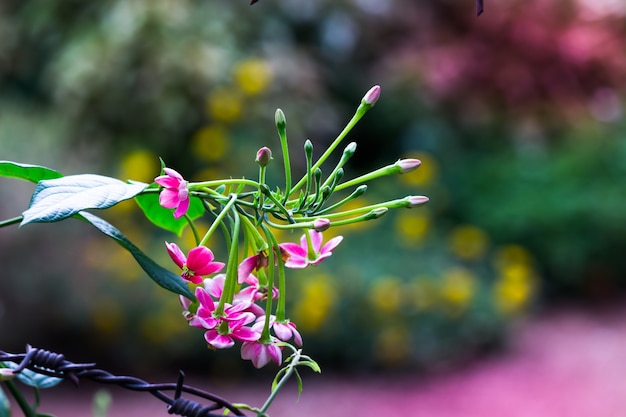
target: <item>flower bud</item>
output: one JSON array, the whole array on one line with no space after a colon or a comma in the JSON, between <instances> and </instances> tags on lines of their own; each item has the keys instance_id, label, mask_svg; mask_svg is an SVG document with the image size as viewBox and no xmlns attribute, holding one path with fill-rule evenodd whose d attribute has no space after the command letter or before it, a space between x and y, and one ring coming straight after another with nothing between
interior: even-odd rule
<instances>
[{"instance_id":1,"label":"flower bud","mask_svg":"<svg viewBox=\"0 0 626 417\"><path fill-rule=\"evenodd\" d=\"M281 131L285 129L286 125L286 119L284 114L282 110L281 109L277 109L275 113L275 121L277 128Z\"/></svg>"},{"instance_id":2,"label":"flower bud","mask_svg":"<svg viewBox=\"0 0 626 417\"><path fill-rule=\"evenodd\" d=\"M346 147L343 152L343 157L345 158L349 158L353 156L356 150L357 145L356 142L350 142Z\"/></svg>"},{"instance_id":3,"label":"flower bud","mask_svg":"<svg viewBox=\"0 0 626 417\"><path fill-rule=\"evenodd\" d=\"M365 220L369 220L376 219L381 217L387 213L389 209L385 207L380 207L370 211L370 212L365 215Z\"/></svg>"},{"instance_id":4,"label":"flower bud","mask_svg":"<svg viewBox=\"0 0 626 417\"><path fill-rule=\"evenodd\" d=\"M418 168L421 164L421 161L416 159L399 159L395 164L395 166L399 168L401 174L409 173L409 172L413 171Z\"/></svg>"},{"instance_id":5,"label":"flower bud","mask_svg":"<svg viewBox=\"0 0 626 417\"><path fill-rule=\"evenodd\" d=\"M427 203L429 200L429 198L425 196L409 196L405 198L409 205L408 204L407 208L411 208L420 205Z\"/></svg>"},{"instance_id":6,"label":"flower bud","mask_svg":"<svg viewBox=\"0 0 626 417\"><path fill-rule=\"evenodd\" d=\"M313 229L317 231L318 232L322 232L326 230L330 227L331 223L329 219L324 218L320 218L322 219L316 219L313 223Z\"/></svg>"},{"instance_id":7,"label":"flower bud","mask_svg":"<svg viewBox=\"0 0 626 417\"><path fill-rule=\"evenodd\" d=\"M272 159L272 154L271 150L267 147L261 147L257 152L255 161L262 167L264 167L268 165L273 158Z\"/></svg>"},{"instance_id":8,"label":"flower bud","mask_svg":"<svg viewBox=\"0 0 626 417\"><path fill-rule=\"evenodd\" d=\"M362 104L371 107L376 103L379 98L381 89L379 85L375 85L366 93L362 100Z\"/></svg>"},{"instance_id":9,"label":"flower bud","mask_svg":"<svg viewBox=\"0 0 626 417\"><path fill-rule=\"evenodd\" d=\"M16 375L12 369L0 367L0 382L3 382L8 381L13 379Z\"/></svg>"}]
</instances>

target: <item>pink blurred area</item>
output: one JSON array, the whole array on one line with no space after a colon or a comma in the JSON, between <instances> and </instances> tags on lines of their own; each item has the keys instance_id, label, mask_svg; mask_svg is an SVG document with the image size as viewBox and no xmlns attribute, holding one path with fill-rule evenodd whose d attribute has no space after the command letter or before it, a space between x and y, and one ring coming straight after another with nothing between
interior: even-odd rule
<instances>
[{"instance_id":1,"label":"pink blurred area","mask_svg":"<svg viewBox=\"0 0 626 417\"><path fill-rule=\"evenodd\" d=\"M269 411L272 417L307 416L341 417L348 416L373 417L389 416L442 417L543 417L548 416L571 417L613 417L626 415L626 322L623 318L625 309L599 312L561 311L548 314L521 324L506 353L482 359L465 368L428 377L408 376L394 377L373 374L348 377L337 375L305 375L304 392L298 402L294 386L281 393ZM90 416L92 392L83 388L77 390L67 387L44 392L41 411L51 412L59 417ZM135 417L167 415L166 406L146 393L134 393L113 388L110 392L114 396L108 417ZM263 404L268 384L237 384L224 387L203 385L196 380L194 385L210 390L234 402L245 402L255 405Z\"/></svg>"}]
</instances>

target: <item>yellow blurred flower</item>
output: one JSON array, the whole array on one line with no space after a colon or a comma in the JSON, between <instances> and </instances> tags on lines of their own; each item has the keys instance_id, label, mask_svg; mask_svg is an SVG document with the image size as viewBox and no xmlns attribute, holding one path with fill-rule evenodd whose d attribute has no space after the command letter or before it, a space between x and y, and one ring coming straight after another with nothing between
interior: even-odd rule
<instances>
[{"instance_id":1,"label":"yellow blurred flower","mask_svg":"<svg viewBox=\"0 0 626 417\"><path fill-rule=\"evenodd\" d=\"M308 278L302 285L300 292L300 298L294 308L294 316L293 320L297 325L299 329L305 332L313 332L319 329L326 320L336 300L335 290L331 284L331 279L326 275L318 274Z\"/></svg>"},{"instance_id":2,"label":"yellow blurred flower","mask_svg":"<svg viewBox=\"0 0 626 417\"><path fill-rule=\"evenodd\" d=\"M191 141L191 149L194 154L207 161L212 162L219 160L224 156L228 149L228 135L226 130L221 125L210 125L202 128L195 133Z\"/></svg>"},{"instance_id":3,"label":"yellow blurred flower","mask_svg":"<svg viewBox=\"0 0 626 417\"><path fill-rule=\"evenodd\" d=\"M477 285L476 278L469 270L459 267L448 269L444 274L440 289L440 297L446 306L451 308L449 311L456 314L461 312L467 308L471 302L475 294Z\"/></svg>"},{"instance_id":4,"label":"yellow blurred flower","mask_svg":"<svg viewBox=\"0 0 626 417\"><path fill-rule=\"evenodd\" d=\"M470 260L474 260L482 258L487 250L489 242L487 234L481 229L477 227L469 225L463 225L453 229L450 235L449 240L450 247L453 253L460 258Z\"/></svg>"},{"instance_id":5,"label":"yellow blurred flower","mask_svg":"<svg viewBox=\"0 0 626 417\"><path fill-rule=\"evenodd\" d=\"M406 327L400 324L395 324L382 329L377 335L375 341L375 355L380 362L389 366L398 365L406 361L410 355L411 347L410 334Z\"/></svg>"},{"instance_id":6,"label":"yellow blurred flower","mask_svg":"<svg viewBox=\"0 0 626 417\"><path fill-rule=\"evenodd\" d=\"M419 168L411 172L399 176L400 180L411 186L428 186L432 184L436 181L438 174L438 164L433 156L424 152L412 152L402 157L404 158L411 158L418 159L422 162Z\"/></svg>"},{"instance_id":7,"label":"yellow blurred flower","mask_svg":"<svg viewBox=\"0 0 626 417\"><path fill-rule=\"evenodd\" d=\"M534 281L530 280L508 279L500 279L495 283L493 290L494 301L497 308L502 312L506 314L513 314L518 313L526 308L534 295Z\"/></svg>"},{"instance_id":8,"label":"yellow blurred flower","mask_svg":"<svg viewBox=\"0 0 626 417\"><path fill-rule=\"evenodd\" d=\"M427 310L433 307L438 301L439 295L437 283L430 277L418 276L406 285L402 294L404 303L418 310Z\"/></svg>"},{"instance_id":9,"label":"yellow blurred flower","mask_svg":"<svg viewBox=\"0 0 626 417\"><path fill-rule=\"evenodd\" d=\"M152 183L154 179L159 173L160 169L160 165L158 157L152 152L142 149L138 149L124 155L121 160L118 169L118 177L124 181L129 179L148 183Z\"/></svg>"},{"instance_id":10,"label":"yellow blurred flower","mask_svg":"<svg viewBox=\"0 0 626 417\"><path fill-rule=\"evenodd\" d=\"M430 214L428 210L422 207L418 210L404 210L397 212L395 219L395 230L400 239L405 245L414 246L418 246L422 244L426 238L430 228Z\"/></svg>"},{"instance_id":11,"label":"yellow blurred flower","mask_svg":"<svg viewBox=\"0 0 626 417\"><path fill-rule=\"evenodd\" d=\"M369 294L370 303L379 311L387 314L394 313L400 309L403 292L402 283L398 278L390 276L387 276L376 279L370 289Z\"/></svg>"},{"instance_id":12,"label":"yellow blurred flower","mask_svg":"<svg viewBox=\"0 0 626 417\"><path fill-rule=\"evenodd\" d=\"M532 265L533 261L533 256L524 247L517 245L505 245L498 249L494 255L494 267L498 270L502 270L511 265Z\"/></svg>"},{"instance_id":13,"label":"yellow blurred flower","mask_svg":"<svg viewBox=\"0 0 626 417\"><path fill-rule=\"evenodd\" d=\"M241 95L236 90L223 88L219 88L210 93L207 99L207 113L213 118L218 121L225 122L232 122L238 119L241 114L243 105Z\"/></svg>"},{"instance_id":14,"label":"yellow blurred flower","mask_svg":"<svg viewBox=\"0 0 626 417\"><path fill-rule=\"evenodd\" d=\"M243 92L249 95L255 95L261 93L269 87L272 79L272 74L269 66L265 61L258 59L249 59L239 62L234 69L234 75L236 83Z\"/></svg>"},{"instance_id":15,"label":"yellow blurred flower","mask_svg":"<svg viewBox=\"0 0 626 417\"><path fill-rule=\"evenodd\" d=\"M494 262L496 268L499 274L498 279L493 289L493 297L496 307L502 312L506 314L513 314L518 313L524 310L532 300L536 291L537 281L536 273L533 267L532 255L527 250L520 246L514 245L509 245L500 249L495 255Z\"/></svg>"}]
</instances>

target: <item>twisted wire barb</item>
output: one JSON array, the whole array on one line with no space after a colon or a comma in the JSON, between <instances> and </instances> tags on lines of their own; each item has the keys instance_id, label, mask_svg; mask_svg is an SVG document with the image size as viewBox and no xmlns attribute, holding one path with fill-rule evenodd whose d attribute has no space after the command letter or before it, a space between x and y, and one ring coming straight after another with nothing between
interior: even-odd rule
<instances>
[{"instance_id":1,"label":"twisted wire barb","mask_svg":"<svg viewBox=\"0 0 626 417\"><path fill-rule=\"evenodd\" d=\"M168 405L167 413L187 417L223 417L225 410L231 411L235 416L245 416L241 410L226 400L212 393L184 384L184 373L180 370L178 379L176 383L153 384L138 378L129 376L116 376L104 370L97 369L95 363L74 363L65 359L64 355L32 347L27 344L25 353L13 354L0 350L0 362L7 361L19 363L13 371L17 374L26 369L49 376L70 380L77 387L80 379L86 379L100 383L117 385L128 390L148 392ZM194 400L182 398L182 392L210 401L214 404L204 405ZM162 391L174 391L174 398L167 395ZM224 409L224 412L212 413Z\"/></svg>"}]
</instances>

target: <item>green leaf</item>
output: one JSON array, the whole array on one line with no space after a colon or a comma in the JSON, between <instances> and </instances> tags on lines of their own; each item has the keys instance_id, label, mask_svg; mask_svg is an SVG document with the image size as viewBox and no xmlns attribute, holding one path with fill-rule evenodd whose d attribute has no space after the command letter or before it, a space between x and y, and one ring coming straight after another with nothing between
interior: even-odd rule
<instances>
[{"instance_id":1,"label":"green leaf","mask_svg":"<svg viewBox=\"0 0 626 417\"><path fill-rule=\"evenodd\" d=\"M46 180L59 178L63 176L62 174L54 170L41 166L27 164L23 164L9 161L0 161L0 176L16 178L30 181L36 183L42 180Z\"/></svg>"},{"instance_id":2,"label":"green leaf","mask_svg":"<svg viewBox=\"0 0 626 417\"><path fill-rule=\"evenodd\" d=\"M11 416L10 409L10 405L8 399L3 391L1 385L0 388L0 417L9 417Z\"/></svg>"},{"instance_id":3,"label":"green leaf","mask_svg":"<svg viewBox=\"0 0 626 417\"><path fill-rule=\"evenodd\" d=\"M42 389L54 387L64 380L63 379L42 374L28 369L23 369L20 373L16 375L16 379L28 386L38 389ZM15 363L11 362L3 362L2 364L10 369L16 369L19 365Z\"/></svg>"},{"instance_id":4,"label":"green leaf","mask_svg":"<svg viewBox=\"0 0 626 417\"><path fill-rule=\"evenodd\" d=\"M195 298L186 284L180 276L164 268L159 265L146 255L117 229L106 221L88 212L81 212L76 217L88 222L100 231L113 239L124 248L130 252L137 262L153 281L162 287L172 292L185 296L191 300L195 300Z\"/></svg>"},{"instance_id":5,"label":"green leaf","mask_svg":"<svg viewBox=\"0 0 626 417\"><path fill-rule=\"evenodd\" d=\"M86 209L102 209L110 207L120 202L133 197L143 190L148 185L143 183L126 183L113 178L91 174L83 174L42 181L38 183L31 199L29 208L24 212L21 226L29 223L40 222L53 222L62 220Z\"/></svg>"},{"instance_id":6,"label":"green leaf","mask_svg":"<svg viewBox=\"0 0 626 417\"><path fill-rule=\"evenodd\" d=\"M182 232L188 223L185 217L177 219L173 217L173 210L164 208L159 203L159 195L155 193L138 194L135 198L138 205L142 210L147 218L154 224L159 227L176 234L177 236L181 236ZM191 198L189 210L185 215L193 220L201 217L204 213L204 208L201 201L197 198Z\"/></svg>"}]
</instances>

